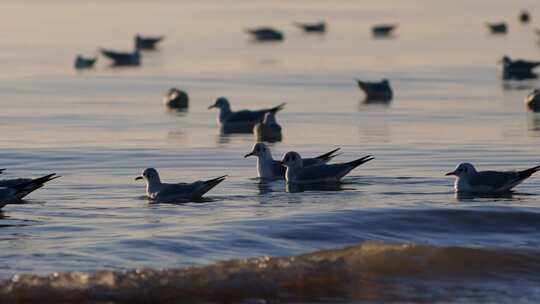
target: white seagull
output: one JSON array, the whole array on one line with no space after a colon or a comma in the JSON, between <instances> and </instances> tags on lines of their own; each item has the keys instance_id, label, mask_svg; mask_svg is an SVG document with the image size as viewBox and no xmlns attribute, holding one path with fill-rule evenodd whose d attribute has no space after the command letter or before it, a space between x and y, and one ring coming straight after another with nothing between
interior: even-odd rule
<instances>
[{"instance_id":1,"label":"white seagull","mask_svg":"<svg viewBox=\"0 0 540 304\"><path fill-rule=\"evenodd\" d=\"M455 175L456 179L454 185L455 192L462 193L474 193L493 194L509 192L513 188L521 183L526 179L536 172L540 170L540 166L535 167L521 171L477 171L473 165L469 163L460 163L454 171L444 174L447 176Z\"/></svg>"},{"instance_id":2,"label":"white seagull","mask_svg":"<svg viewBox=\"0 0 540 304\"><path fill-rule=\"evenodd\" d=\"M195 201L200 200L205 193L226 179L226 175L209 180L202 181L198 181L191 183L179 183L173 184L161 182L159 175L156 169L152 168L148 168L144 170L142 175L135 178L135 180L145 180L147 185L146 190L147 197L151 200L154 201L166 203L188 201Z\"/></svg>"},{"instance_id":3,"label":"white seagull","mask_svg":"<svg viewBox=\"0 0 540 304\"><path fill-rule=\"evenodd\" d=\"M305 167L303 164L301 156L296 152L291 152L286 153L283 157L281 162L286 168L286 172L285 176L287 183L299 184L318 183L327 183L325 182L333 183L338 182L346 175L355 168L365 163L374 159L374 157L370 155L365 156L359 159L345 163L316 165Z\"/></svg>"},{"instance_id":4,"label":"white seagull","mask_svg":"<svg viewBox=\"0 0 540 304\"><path fill-rule=\"evenodd\" d=\"M286 169L280 162L273 159L270 148L264 143L257 143L252 146L252 151L244 156L246 158L250 156L257 156L257 173L259 178L264 179L284 179ZM340 154L334 154L341 149L338 148L313 158L307 158L302 160L302 165L305 167L316 165L324 164L328 162L333 158Z\"/></svg>"}]
</instances>

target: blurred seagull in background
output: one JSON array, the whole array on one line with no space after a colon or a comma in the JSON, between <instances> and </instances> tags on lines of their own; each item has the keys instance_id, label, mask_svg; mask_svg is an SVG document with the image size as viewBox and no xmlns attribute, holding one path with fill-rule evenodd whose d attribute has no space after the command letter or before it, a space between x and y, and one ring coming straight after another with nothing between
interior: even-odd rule
<instances>
[{"instance_id":1,"label":"blurred seagull in background","mask_svg":"<svg viewBox=\"0 0 540 304\"><path fill-rule=\"evenodd\" d=\"M507 30L507 26L505 22L501 22L497 23L486 23L487 26L490 31L491 34L506 34L508 29Z\"/></svg>"},{"instance_id":2,"label":"blurred seagull in background","mask_svg":"<svg viewBox=\"0 0 540 304\"><path fill-rule=\"evenodd\" d=\"M246 29L245 31L253 36L255 40L260 41L280 41L284 40L284 36L283 33L277 30L267 27L260 27L262 28L250 29Z\"/></svg>"},{"instance_id":3,"label":"blurred seagull in background","mask_svg":"<svg viewBox=\"0 0 540 304\"><path fill-rule=\"evenodd\" d=\"M218 123L222 125L231 124L236 124L244 126L249 129L250 133L252 131L255 125L263 120L266 113L275 113L283 109L286 103L284 103L272 108L251 111L251 110L232 111L230 105L229 101L224 97L219 97L215 102L215 103L209 106L208 109L217 108L219 109L218 118Z\"/></svg>"},{"instance_id":4,"label":"blurred seagull in background","mask_svg":"<svg viewBox=\"0 0 540 304\"><path fill-rule=\"evenodd\" d=\"M246 158L252 156L257 156L257 174L260 179L284 179L286 169L280 162L273 159L270 148L265 143L257 143L252 146L252 151L244 156ZM316 165L324 164L328 162L333 158L339 155L335 153L341 149L338 148L313 158L306 158L302 160L302 166L306 167Z\"/></svg>"},{"instance_id":5,"label":"blurred seagull in background","mask_svg":"<svg viewBox=\"0 0 540 304\"><path fill-rule=\"evenodd\" d=\"M148 168L144 170L142 175L135 178L135 180L145 180L146 184L146 194L149 200L158 202L169 203L191 201L196 201L201 199L203 195L223 181L228 176L224 175L213 179L197 181L192 183L177 183L173 184L161 182L160 177L156 169L152 168Z\"/></svg>"},{"instance_id":6,"label":"blurred seagull in background","mask_svg":"<svg viewBox=\"0 0 540 304\"><path fill-rule=\"evenodd\" d=\"M357 79L357 83L359 87L363 90L366 95L366 100L371 101L390 101L393 97L393 91L388 80L384 79L379 82L370 82L364 81Z\"/></svg>"},{"instance_id":7,"label":"blurred seagull in background","mask_svg":"<svg viewBox=\"0 0 540 304\"><path fill-rule=\"evenodd\" d=\"M509 192L513 188L521 183L526 179L536 172L540 170L540 165L523 171L477 171L473 165L469 163L460 163L454 171L444 174L447 176L455 176L454 191L460 193L470 193L493 194Z\"/></svg>"},{"instance_id":8,"label":"blurred seagull in background","mask_svg":"<svg viewBox=\"0 0 540 304\"><path fill-rule=\"evenodd\" d=\"M504 56L500 62L502 64L503 72L502 72L504 80L509 80L514 79L519 80L530 79L534 79L539 76L533 72L533 69L540 65L540 61L532 61L517 59L519 60L513 60L508 56Z\"/></svg>"},{"instance_id":9,"label":"blurred seagull in background","mask_svg":"<svg viewBox=\"0 0 540 304\"><path fill-rule=\"evenodd\" d=\"M138 50L154 50L156 49L156 45L166 37L162 36L148 36L144 37L138 34L137 34L134 39L135 49Z\"/></svg>"},{"instance_id":10,"label":"blurred seagull in background","mask_svg":"<svg viewBox=\"0 0 540 304\"><path fill-rule=\"evenodd\" d=\"M170 88L166 94L163 98L163 103L170 108L175 109L187 109L189 105L189 98L188 94L184 91L180 90L177 88Z\"/></svg>"},{"instance_id":11,"label":"blurred seagull in background","mask_svg":"<svg viewBox=\"0 0 540 304\"><path fill-rule=\"evenodd\" d=\"M347 174L357 167L365 163L374 159L374 157L370 155L361 158L347 163L327 164L308 166L303 166L303 162L301 156L296 152L291 151L286 153L281 160L282 165L286 167L286 171L285 176L287 183L299 184L316 183L333 183L338 182Z\"/></svg>"},{"instance_id":12,"label":"blurred seagull in background","mask_svg":"<svg viewBox=\"0 0 540 304\"><path fill-rule=\"evenodd\" d=\"M97 57L95 57L87 58L80 55L77 55L74 64L75 69L87 69L92 68L97 60Z\"/></svg>"},{"instance_id":13,"label":"blurred seagull in background","mask_svg":"<svg viewBox=\"0 0 540 304\"><path fill-rule=\"evenodd\" d=\"M536 89L529 93L525 99L525 103L527 107L530 111L536 112L540 112L540 89Z\"/></svg>"},{"instance_id":14,"label":"blurred seagull in background","mask_svg":"<svg viewBox=\"0 0 540 304\"><path fill-rule=\"evenodd\" d=\"M397 24L379 24L381 25L376 25L372 27L372 33L374 37L387 37L392 35L394 31L397 27Z\"/></svg>"},{"instance_id":15,"label":"blurred seagull in background","mask_svg":"<svg viewBox=\"0 0 540 304\"><path fill-rule=\"evenodd\" d=\"M274 112L267 112L264 116L264 118L262 122L257 123L254 127L253 131L258 142L259 141L276 142L282 140L282 130L281 126L277 123Z\"/></svg>"},{"instance_id":16,"label":"blurred seagull in background","mask_svg":"<svg viewBox=\"0 0 540 304\"><path fill-rule=\"evenodd\" d=\"M309 33L325 33L326 31L326 23L322 21L321 22L315 23L305 23L297 22L293 23L298 27L301 28L304 32Z\"/></svg>"},{"instance_id":17,"label":"blurred seagull in background","mask_svg":"<svg viewBox=\"0 0 540 304\"><path fill-rule=\"evenodd\" d=\"M112 60L114 66L139 66L141 63L141 56L140 51L136 50L132 52L120 52L101 48L100 51L104 56Z\"/></svg>"}]
</instances>

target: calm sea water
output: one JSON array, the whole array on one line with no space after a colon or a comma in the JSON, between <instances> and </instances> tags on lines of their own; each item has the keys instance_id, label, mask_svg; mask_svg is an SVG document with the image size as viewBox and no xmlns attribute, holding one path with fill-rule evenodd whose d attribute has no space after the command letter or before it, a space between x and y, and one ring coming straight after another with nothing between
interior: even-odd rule
<instances>
[{"instance_id":1,"label":"calm sea water","mask_svg":"<svg viewBox=\"0 0 540 304\"><path fill-rule=\"evenodd\" d=\"M2 22L0 90L0 167L8 169L2 177L35 176L55 172L63 176L32 194L26 204L5 206L0 214L0 278L6 279L16 274L45 274L70 271L124 270L142 267L165 269L196 265L209 265L222 260L266 256L289 256L359 244L357 253L372 256L374 265L388 264L390 270L373 270L375 276L384 276L393 283L362 280L365 292L340 292L333 298L369 300L434 301L534 301L538 299L540 228L539 178L531 178L509 197L461 199L452 194L452 180L443 175L461 161L473 162L480 169L523 169L540 164L540 117L525 112L523 98L539 81L502 84L496 62L505 54L539 60L540 48L533 30L540 20L540 5L535 1L313 1L197 1L112 1L83 2L59 1L2 1L0 16ZM216 124L216 112L206 109L219 96L228 96L234 109L267 107L287 102L286 109L276 117L284 129L284 141L271 145L275 158L290 150L313 156L341 146L343 153L336 161L348 161L371 153L378 158L352 172L340 189L288 193L283 181L264 183L256 179L255 160L242 158L254 142L252 135L221 135ZM146 167L157 167L165 181L189 181L229 174L228 179L209 193L207 203L175 204L149 204L144 198L145 185L132 180ZM93 55L99 46L129 50L134 33L167 35L158 52L144 53L141 68L110 68L105 58L100 58L94 70L77 73L71 68L75 54ZM394 88L395 98L390 104L365 104L353 78L372 80L389 78ZM262 24L282 28L287 36L283 43L252 43L241 29ZM169 112L161 105L161 97L170 86L178 86L190 93L191 107L186 113ZM322 20L329 22L327 35L304 35L290 22ZM373 23L400 23L395 39L372 40L369 29ZM484 21L509 21L509 35L498 37L488 36ZM532 24L520 25L516 19L521 9L532 11ZM409 267L394 261L421 260ZM391 251L402 245L413 246L414 250ZM416 273L432 273L429 279L416 277ZM391 298L374 290L392 290Z\"/></svg>"}]
</instances>

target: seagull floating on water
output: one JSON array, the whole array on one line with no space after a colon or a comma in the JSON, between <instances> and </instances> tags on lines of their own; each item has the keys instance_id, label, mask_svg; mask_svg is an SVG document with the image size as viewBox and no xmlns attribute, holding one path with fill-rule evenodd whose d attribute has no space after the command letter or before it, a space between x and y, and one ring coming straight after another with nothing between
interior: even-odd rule
<instances>
[{"instance_id":1,"label":"seagull floating on water","mask_svg":"<svg viewBox=\"0 0 540 304\"><path fill-rule=\"evenodd\" d=\"M525 103L527 107L530 111L536 112L540 112L540 89L536 89L529 93L525 99Z\"/></svg>"},{"instance_id":2,"label":"seagull floating on water","mask_svg":"<svg viewBox=\"0 0 540 304\"><path fill-rule=\"evenodd\" d=\"M166 94L163 99L163 103L170 108L179 109L187 109L189 105L189 98L188 94L184 91L180 90L177 88L170 88Z\"/></svg>"},{"instance_id":3,"label":"seagull floating on water","mask_svg":"<svg viewBox=\"0 0 540 304\"><path fill-rule=\"evenodd\" d=\"M156 169L152 168L148 168L144 170L142 175L135 178L135 180L145 180L147 185L146 190L146 195L150 200L158 202L169 203L191 201L197 201L201 199L203 195L223 181L224 181L227 175L208 180L202 180L191 183L177 183L173 184L161 182L159 175Z\"/></svg>"},{"instance_id":4,"label":"seagull floating on water","mask_svg":"<svg viewBox=\"0 0 540 304\"><path fill-rule=\"evenodd\" d=\"M379 82L370 82L359 80L357 78L357 83L359 87L365 92L366 96L366 100L371 101L390 101L393 97L393 91L388 80L384 79Z\"/></svg>"},{"instance_id":5,"label":"seagull floating on water","mask_svg":"<svg viewBox=\"0 0 540 304\"><path fill-rule=\"evenodd\" d=\"M50 181L60 177L54 173L33 179L23 178L0 180L0 203L4 205L9 203L13 203L17 202L21 200L29 194L34 191L44 186L44 184Z\"/></svg>"},{"instance_id":6,"label":"seagull floating on water","mask_svg":"<svg viewBox=\"0 0 540 304\"><path fill-rule=\"evenodd\" d=\"M513 79L518 80L535 79L539 76L533 72L533 69L540 65L540 61L535 61L523 60L519 59L517 60L513 60L508 56L504 56L501 61L503 70L503 80L509 80Z\"/></svg>"},{"instance_id":7,"label":"seagull floating on water","mask_svg":"<svg viewBox=\"0 0 540 304\"><path fill-rule=\"evenodd\" d=\"M245 31L253 36L257 41L280 41L284 40L284 36L283 33L277 30L267 27L260 27L262 28L250 29L246 29Z\"/></svg>"},{"instance_id":8,"label":"seagull floating on water","mask_svg":"<svg viewBox=\"0 0 540 304\"><path fill-rule=\"evenodd\" d=\"M315 23L306 23L296 22L295 25L301 28L304 32L309 33L322 33L326 32L326 23L322 21L321 22Z\"/></svg>"},{"instance_id":9,"label":"seagull floating on water","mask_svg":"<svg viewBox=\"0 0 540 304\"><path fill-rule=\"evenodd\" d=\"M379 24L381 25L376 25L372 27L372 32L373 36L378 37L386 37L392 35L394 30L397 28L397 25L393 24Z\"/></svg>"},{"instance_id":10,"label":"seagull floating on water","mask_svg":"<svg viewBox=\"0 0 540 304\"><path fill-rule=\"evenodd\" d=\"M258 141L276 142L282 140L282 130L281 126L277 123L274 112L267 112L264 116L263 121L258 123L254 126L253 132Z\"/></svg>"},{"instance_id":11,"label":"seagull floating on water","mask_svg":"<svg viewBox=\"0 0 540 304\"><path fill-rule=\"evenodd\" d=\"M473 165L469 163L460 163L454 171L444 174L447 176L455 175L456 179L454 185L454 190L459 193L495 194L508 192L513 188L521 183L526 179L536 172L540 170L540 165L523 171L477 171Z\"/></svg>"},{"instance_id":12,"label":"seagull floating on water","mask_svg":"<svg viewBox=\"0 0 540 304\"><path fill-rule=\"evenodd\" d=\"M242 126L249 129L250 133L255 125L263 120L265 114L270 112L275 113L283 109L286 103L284 103L272 108L251 111L251 110L232 111L229 102L225 97L221 97L216 100L214 104L209 106L208 109L217 108L219 109L218 118L218 124L223 125L230 124Z\"/></svg>"},{"instance_id":13,"label":"seagull floating on water","mask_svg":"<svg viewBox=\"0 0 540 304\"><path fill-rule=\"evenodd\" d=\"M522 11L519 16L519 18L520 22L525 24L530 22L530 14L526 11Z\"/></svg>"},{"instance_id":14,"label":"seagull floating on water","mask_svg":"<svg viewBox=\"0 0 540 304\"><path fill-rule=\"evenodd\" d=\"M497 23L486 23L487 26L492 34L506 34L507 32L507 26L505 22L501 22Z\"/></svg>"},{"instance_id":15,"label":"seagull floating on water","mask_svg":"<svg viewBox=\"0 0 540 304\"><path fill-rule=\"evenodd\" d=\"M136 35L134 39L135 47L136 50L155 50L156 48L156 44L163 40L165 36L146 36L144 37L140 35Z\"/></svg>"},{"instance_id":16,"label":"seagull floating on water","mask_svg":"<svg viewBox=\"0 0 540 304\"><path fill-rule=\"evenodd\" d=\"M80 55L78 55L75 60L75 61L74 65L75 69L87 69L92 68L97 60L97 57L86 58Z\"/></svg>"},{"instance_id":17,"label":"seagull floating on water","mask_svg":"<svg viewBox=\"0 0 540 304\"><path fill-rule=\"evenodd\" d=\"M140 51L136 50L132 52L121 52L105 49L100 49L100 51L103 55L107 57L113 61L113 65L118 66L139 66L141 63L141 56Z\"/></svg>"},{"instance_id":18,"label":"seagull floating on water","mask_svg":"<svg viewBox=\"0 0 540 304\"><path fill-rule=\"evenodd\" d=\"M283 179L285 176L286 169L281 162L273 159L270 148L265 143L257 143L252 146L252 151L244 156L246 158L250 156L257 156L257 174L260 179ZM339 154L335 154L341 149L338 148L313 158L308 158L302 159L302 166L307 167L317 165L325 164Z\"/></svg>"},{"instance_id":19,"label":"seagull floating on water","mask_svg":"<svg viewBox=\"0 0 540 304\"><path fill-rule=\"evenodd\" d=\"M298 184L321 183L335 183L340 181L347 174L357 167L365 163L374 159L374 157L370 155L361 158L347 163L328 164L324 164L309 166L303 166L303 162L301 156L296 152L291 151L286 153L281 160L282 165L286 167L286 171L285 176L287 183Z\"/></svg>"}]
</instances>

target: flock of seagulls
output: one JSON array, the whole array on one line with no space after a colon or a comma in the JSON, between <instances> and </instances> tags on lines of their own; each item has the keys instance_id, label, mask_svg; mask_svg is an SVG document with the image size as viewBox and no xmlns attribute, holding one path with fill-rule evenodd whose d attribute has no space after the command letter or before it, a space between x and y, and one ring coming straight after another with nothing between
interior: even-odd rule
<instances>
[{"instance_id":1,"label":"flock of seagulls","mask_svg":"<svg viewBox=\"0 0 540 304\"><path fill-rule=\"evenodd\" d=\"M244 157L256 157L257 161L256 167L257 177L263 180L285 180L287 184L307 184L336 183L356 168L375 159L371 154L348 162L340 163L329 163L340 154L338 148L313 158L303 158L299 153L292 151L286 152L280 160L274 160L270 149L265 142L282 141L282 127L277 123L276 115L285 108L285 103L266 109L233 111L227 98L219 97L207 109L218 109L217 122L224 133L254 133L256 141L251 150ZM535 173L540 170L540 165L521 171L478 171L471 163L462 163L446 176L455 176L454 190L458 193L500 194L510 191ZM162 183L157 169L147 168L135 180L144 180L146 184L146 194L149 200L161 202L171 202L198 201L209 191L224 181L228 175L221 176L208 180L201 180L190 183ZM42 187L48 182L61 177L53 173L33 179L25 178L0 180L0 208L20 201L32 192ZM111 60L114 66L137 66L141 64L141 51L156 49L158 43L164 40L164 36L147 36L135 35L134 40L134 49L130 52L122 52L100 48L100 53ZM540 65L540 61L533 61L520 59L514 60L505 55L501 61L503 72L501 77L505 80L515 80L534 79L538 77L533 70ZM367 101L391 101L394 94L388 78L377 82L364 81L357 79L357 85L365 94ZM163 98L163 103L171 109L186 110L189 106L189 97L187 93L177 88L171 88ZM268 27L245 30L258 41L281 41L285 39L284 32ZM371 31L374 37L391 37L396 29L398 24L380 24L372 27ZM293 23L307 33L325 33L327 29L326 23L322 21L314 23ZM536 89L524 99L528 109L536 112L540 111L540 90ZM98 57L86 58L78 54L74 64L76 69L85 69L93 67ZM508 25L503 22L486 24L492 34L504 34L508 32ZM522 12L518 19L523 23L528 23L531 18L528 12ZM0 173L6 169L0 169Z\"/></svg>"}]
</instances>

